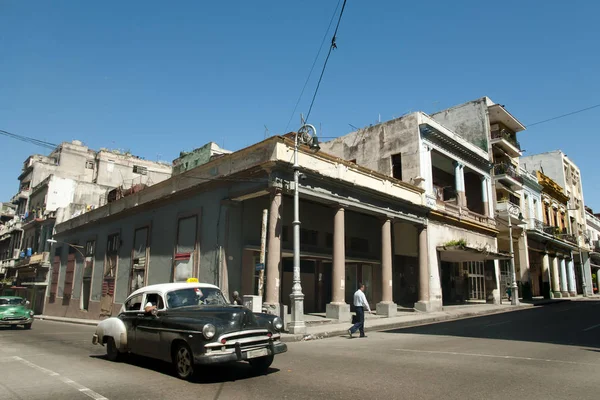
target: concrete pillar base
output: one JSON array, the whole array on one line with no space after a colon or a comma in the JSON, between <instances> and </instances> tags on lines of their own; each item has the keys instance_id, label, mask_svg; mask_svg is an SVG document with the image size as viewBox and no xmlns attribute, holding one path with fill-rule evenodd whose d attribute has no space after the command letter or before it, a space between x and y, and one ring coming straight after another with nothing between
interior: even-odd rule
<instances>
[{"instance_id":1,"label":"concrete pillar base","mask_svg":"<svg viewBox=\"0 0 600 400\"><path fill-rule=\"evenodd\" d=\"M569 292L565 291L562 291L561 294L563 298L565 298L570 297Z\"/></svg>"},{"instance_id":2,"label":"concrete pillar base","mask_svg":"<svg viewBox=\"0 0 600 400\"><path fill-rule=\"evenodd\" d=\"M341 322L346 322L350 323L351 321L350 309L350 305L345 303L330 303L326 305L326 317L332 319L338 320Z\"/></svg>"},{"instance_id":3,"label":"concrete pillar base","mask_svg":"<svg viewBox=\"0 0 600 400\"><path fill-rule=\"evenodd\" d=\"M556 298L561 298L563 297L561 292L554 291L553 293L553 297Z\"/></svg>"},{"instance_id":4,"label":"concrete pillar base","mask_svg":"<svg viewBox=\"0 0 600 400\"><path fill-rule=\"evenodd\" d=\"M417 301L419 302L415 303L414 307L417 311L426 312L430 312L441 311L442 309L442 303L439 301Z\"/></svg>"},{"instance_id":5,"label":"concrete pillar base","mask_svg":"<svg viewBox=\"0 0 600 400\"><path fill-rule=\"evenodd\" d=\"M569 296L572 297L577 297L577 293L573 291L574 292L569 292Z\"/></svg>"},{"instance_id":6,"label":"concrete pillar base","mask_svg":"<svg viewBox=\"0 0 600 400\"><path fill-rule=\"evenodd\" d=\"M393 317L397 315L397 306L395 303L391 302L381 302L376 305L376 314L379 315L387 317Z\"/></svg>"},{"instance_id":7,"label":"concrete pillar base","mask_svg":"<svg viewBox=\"0 0 600 400\"><path fill-rule=\"evenodd\" d=\"M279 303L264 303L263 306L263 312L267 313L268 314L280 316L281 315L281 311L282 305Z\"/></svg>"}]
</instances>

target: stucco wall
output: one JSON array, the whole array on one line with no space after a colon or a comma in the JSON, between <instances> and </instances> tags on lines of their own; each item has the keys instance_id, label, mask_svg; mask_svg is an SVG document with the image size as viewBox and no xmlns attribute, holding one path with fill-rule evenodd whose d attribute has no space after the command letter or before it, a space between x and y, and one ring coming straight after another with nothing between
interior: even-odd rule
<instances>
[{"instance_id":1,"label":"stucco wall","mask_svg":"<svg viewBox=\"0 0 600 400\"><path fill-rule=\"evenodd\" d=\"M164 205L156 208L138 212L132 211L118 219L85 225L77 230L56 236L59 241L83 245L89 240L96 240L96 247L92 280L91 301L100 301L108 235L119 232L122 243L118 252L117 277L115 289L115 303L122 303L128 295L128 287L131 268L131 255L135 229L147 225L151 225L149 244L150 248L149 262L146 274L148 284L162 283L171 281L174 249L176 242L178 217L197 213L199 224L198 236L199 246L199 279L204 282L219 284L217 265L217 244L222 245L226 227L223 212L219 212L221 201L227 194L225 189L204 193L199 193ZM67 247L63 246L57 298L56 302L49 310L57 310L56 303L61 303L63 295L67 253ZM228 261L228 279L235 282L240 271L241 257L234 253ZM81 262L78 262L74 279L74 289L71 301L79 304L82 283ZM72 305L60 307L62 314L75 312ZM240 221L230 219L229 227ZM89 315L88 318L98 318L98 316Z\"/></svg>"},{"instance_id":2,"label":"stucco wall","mask_svg":"<svg viewBox=\"0 0 600 400\"><path fill-rule=\"evenodd\" d=\"M488 152L489 146L490 127L487 106L485 98L476 100L472 101L432 114L431 117L447 128L453 131L471 143Z\"/></svg>"},{"instance_id":3,"label":"stucco wall","mask_svg":"<svg viewBox=\"0 0 600 400\"><path fill-rule=\"evenodd\" d=\"M418 114L415 113L354 132L326 143L321 144L321 150L346 160L355 160L358 165L372 169L388 176L392 176L392 165L391 156L395 154L402 154L402 180L409 183L419 175L420 167L419 145Z\"/></svg>"}]
</instances>

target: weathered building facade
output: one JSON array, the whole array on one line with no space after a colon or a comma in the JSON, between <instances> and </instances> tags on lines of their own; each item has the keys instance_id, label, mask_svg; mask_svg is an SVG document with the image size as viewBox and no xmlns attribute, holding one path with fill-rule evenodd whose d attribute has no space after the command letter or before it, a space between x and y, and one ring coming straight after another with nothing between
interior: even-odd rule
<instances>
[{"instance_id":1,"label":"weathered building facade","mask_svg":"<svg viewBox=\"0 0 600 400\"><path fill-rule=\"evenodd\" d=\"M19 190L12 200L16 209L14 218L0 226L0 240L9 242L7 250L1 254L3 258L1 262L6 268L13 284L4 290L4 294L17 293L26 297L33 304L35 313L41 313L47 284L48 259L49 243L55 223L87 211L107 202L107 195L111 189L137 185L148 186L171 177L171 166L144 160L127 152L110 151L103 149L97 152L77 141L63 143L47 156L39 155L32 155L24 162L22 172L19 177Z\"/></svg>"},{"instance_id":2,"label":"weathered building facade","mask_svg":"<svg viewBox=\"0 0 600 400\"><path fill-rule=\"evenodd\" d=\"M577 275L577 285L580 289L585 285L586 295L592 294L592 275L590 262L591 241L587 234L586 215L582 184L581 173L576 164L561 151L557 150L550 152L526 156L521 158L522 165L529 171L541 171L545 177L549 178L563 190L567 200L564 210L559 217L564 219L564 223L560 218L560 229L569 229L569 234L574 235L578 247L575 251L575 259Z\"/></svg>"},{"instance_id":3,"label":"weathered building facade","mask_svg":"<svg viewBox=\"0 0 600 400\"><path fill-rule=\"evenodd\" d=\"M55 238L59 241L53 248L51 281L45 314L97 319L115 313L130 292L141 285L184 280L190 277L219 285L227 295L236 290L243 294L256 294L258 274L255 267L259 258L262 212L268 210L265 304L275 312L290 303L292 279L292 237L293 141L280 137L274 137L247 148L215 159L141 191L56 225ZM299 151L299 162L304 179L299 184L301 220L301 278L305 312L326 312L330 317L342 320L349 319L351 299L359 281L368 283L368 300L378 304L378 311L394 315L396 303L400 301L396 287L401 284L393 274L392 259L393 243L399 243L417 258L416 270L429 277L427 242L429 224L422 189L377 172L331 156L324 151L316 153L302 146ZM428 304L432 293L425 284L418 292L419 299ZM404 225L403 229L392 231L392 220Z\"/></svg>"},{"instance_id":4,"label":"weathered building facade","mask_svg":"<svg viewBox=\"0 0 600 400\"><path fill-rule=\"evenodd\" d=\"M483 300L496 303L500 301L500 293L498 289L498 264L494 260L509 258L504 254L499 254L497 244L497 230L491 194L492 188L488 151L461 137L426 114L419 112L354 132L321 145L324 150L362 166L374 169L383 174L410 183L417 184L424 189L427 207L431 208L427 233L429 273L428 278L431 296L428 304L423 304L414 296L415 288L423 284L421 276L415 273L416 254L412 253L409 244L416 239L414 232L407 230L401 220L394 224L394 236L402 239L394 242L394 274L400 279L403 303L423 310L440 310L443 303L447 304L469 300ZM405 242L408 237L415 238Z\"/></svg>"}]
</instances>

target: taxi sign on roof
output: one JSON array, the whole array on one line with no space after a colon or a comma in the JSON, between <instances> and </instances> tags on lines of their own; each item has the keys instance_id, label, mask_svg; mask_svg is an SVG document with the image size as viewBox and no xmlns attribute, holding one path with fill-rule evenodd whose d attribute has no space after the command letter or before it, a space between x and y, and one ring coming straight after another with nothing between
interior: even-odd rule
<instances>
[{"instance_id":1,"label":"taxi sign on roof","mask_svg":"<svg viewBox=\"0 0 600 400\"><path fill-rule=\"evenodd\" d=\"M199 283L199 280L196 278L188 278L186 282L189 283Z\"/></svg>"}]
</instances>

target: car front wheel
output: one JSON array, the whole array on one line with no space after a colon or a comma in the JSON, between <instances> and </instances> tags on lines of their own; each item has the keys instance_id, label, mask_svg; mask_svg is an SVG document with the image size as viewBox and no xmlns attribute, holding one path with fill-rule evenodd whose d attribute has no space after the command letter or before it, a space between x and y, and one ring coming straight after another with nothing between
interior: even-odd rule
<instances>
[{"instance_id":1,"label":"car front wheel","mask_svg":"<svg viewBox=\"0 0 600 400\"><path fill-rule=\"evenodd\" d=\"M32 323L28 323L30 324L25 324L24 327L24 329L31 329L32 325Z\"/></svg>"},{"instance_id":2,"label":"car front wheel","mask_svg":"<svg viewBox=\"0 0 600 400\"><path fill-rule=\"evenodd\" d=\"M176 348L173 355L173 362L175 371L178 377L182 379L188 380L192 378L194 374L194 364L193 355L188 345L184 343L179 343Z\"/></svg>"},{"instance_id":3,"label":"car front wheel","mask_svg":"<svg viewBox=\"0 0 600 400\"><path fill-rule=\"evenodd\" d=\"M274 355L271 355L267 356L257 358L248 360L250 364L254 370L260 373L266 372L272 363L274 359Z\"/></svg>"},{"instance_id":4,"label":"car front wheel","mask_svg":"<svg viewBox=\"0 0 600 400\"><path fill-rule=\"evenodd\" d=\"M108 336L106 344L107 352L107 358L111 361L118 361L121 359L122 355L119 351L115 343L114 338Z\"/></svg>"}]
</instances>

